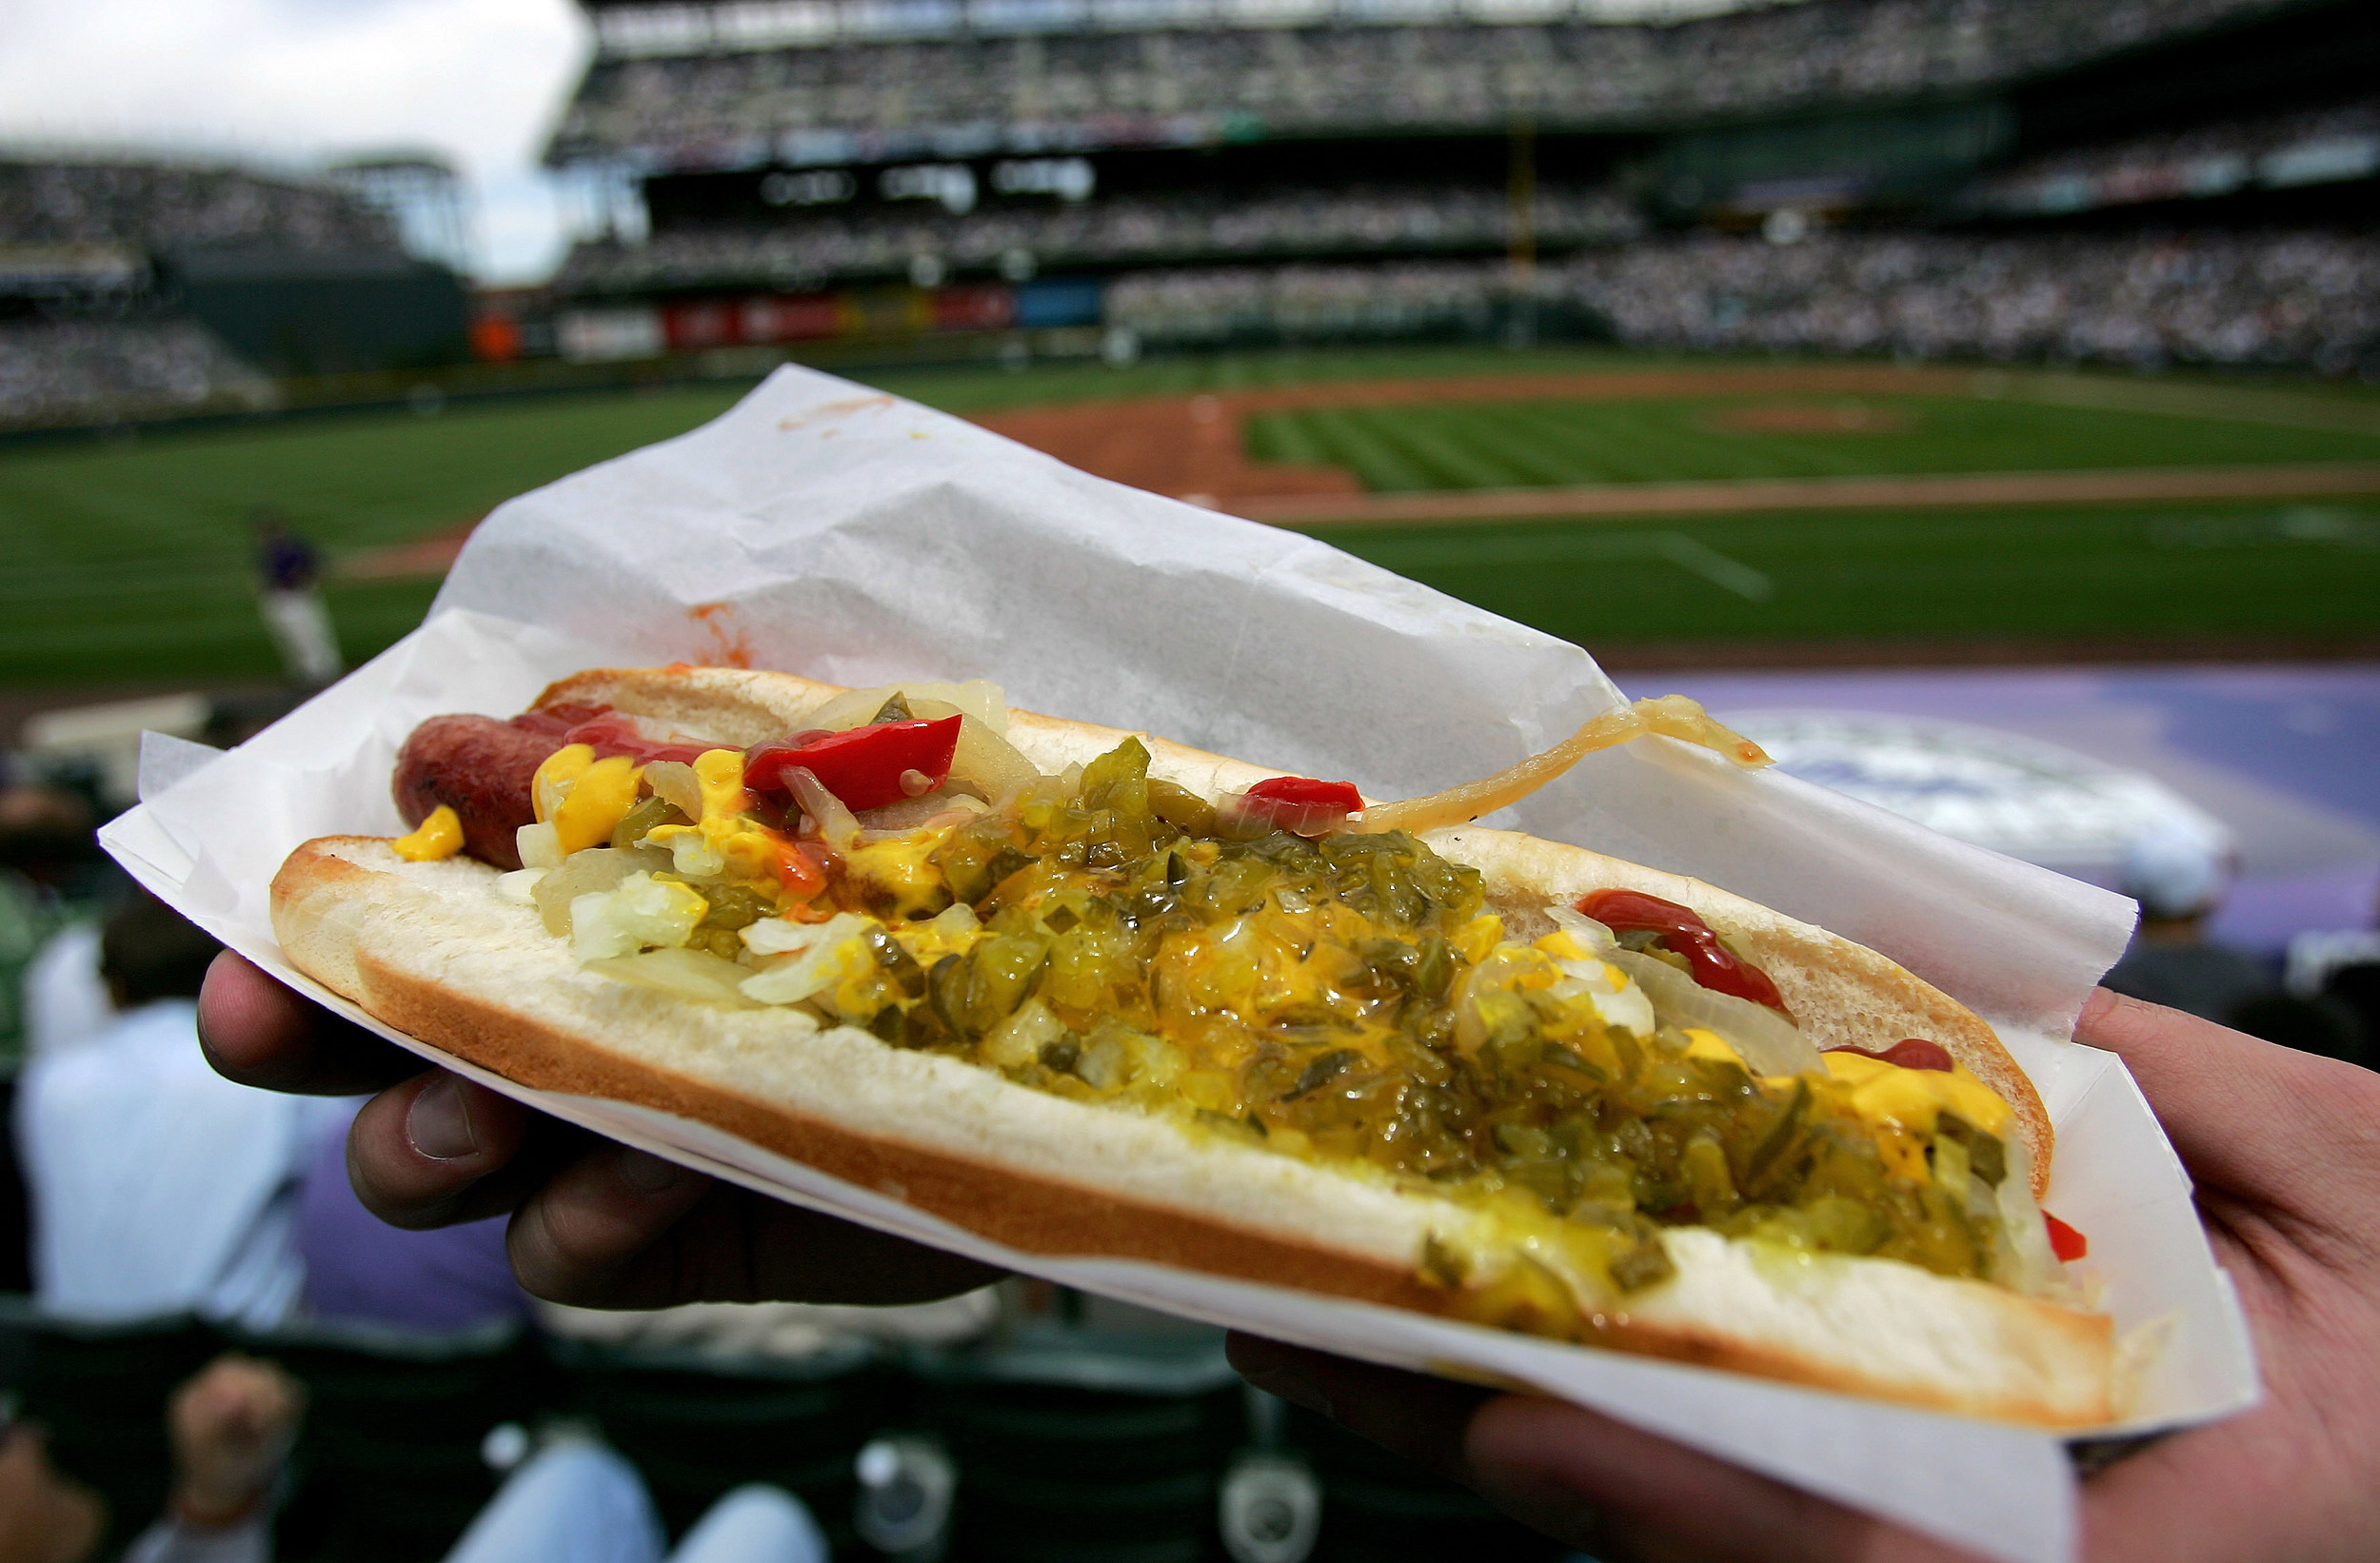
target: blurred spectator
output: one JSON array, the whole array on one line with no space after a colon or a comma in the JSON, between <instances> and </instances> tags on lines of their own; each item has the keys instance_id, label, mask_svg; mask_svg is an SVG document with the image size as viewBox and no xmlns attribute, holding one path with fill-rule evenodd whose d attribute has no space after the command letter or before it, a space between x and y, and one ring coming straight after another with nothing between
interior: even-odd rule
<instances>
[{"instance_id":1,"label":"blurred spectator","mask_svg":"<svg viewBox=\"0 0 2380 1563\"><path fill-rule=\"evenodd\" d=\"M66 924L68 914L59 891L65 872L74 860L91 851L92 820L87 807L75 796L46 787L14 785L0 788L0 1060L18 1058L27 1047L27 972L45 943Z\"/></svg>"},{"instance_id":2,"label":"blurred spectator","mask_svg":"<svg viewBox=\"0 0 2380 1563\"><path fill-rule=\"evenodd\" d=\"M39 245L118 242L151 249L246 247L313 253L394 250L399 247L393 220L330 181L301 175L275 175L225 166L155 161L0 158L0 244Z\"/></svg>"},{"instance_id":3,"label":"blurred spectator","mask_svg":"<svg viewBox=\"0 0 2380 1563\"><path fill-rule=\"evenodd\" d=\"M333 627L320 590L320 556L306 540L291 530L277 510L260 505L251 517L256 537L261 610L291 681L309 687L325 686L338 677L344 666Z\"/></svg>"},{"instance_id":4,"label":"blurred spectator","mask_svg":"<svg viewBox=\"0 0 2380 1563\"><path fill-rule=\"evenodd\" d=\"M2353 1019L2364 1049L2355 1060L2370 1067L2380 1063L2380 915L2375 916L2374 929L2307 932L2294 938L2289 946L2284 977L2286 988L2294 998L2330 1007Z\"/></svg>"},{"instance_id":5,"label":"blurred spectator","mask_svg":"<svg viewBox=\"0 0 2380 1563\"><path fill-rule=\"evenodd\" d=\"M2228 877L2215 846L2194 832L2172 829L2145 835L2127 845L2119 888L2140 905L2140 923L2130 950L2101 980L2110 990L2227 1024L2241 1007L2273 987L2262 968L2249 956L2209 941L2206 923L2220 900Z\"/></svg>"},{"instance_id":6,"label":"blurred spectator","mask_svg":"<svg viewBox=\"0 0 2380 1563\"><path fill-rule=\"evenodd\" d=\"M612 1450L579 1436L552 1441L515 1471L446 1558L445 1563L664 1563L665 1539L648 1493L633 1466ZM805 1506L780 1487L751 1483L721 1496L666 1558L668 1563L827 1563L827 1543Z\"/></svg>"},{"instance_id":7,"label":"blurred spectator","mask_svg":"<svg viewBox=\"0 0 2380 1563\"><path fill-rule=\"evenodd\" d=\"M177 1390L165 1410L174 1469L167 1508L126 1552L123 1563L271 1563L273 1501L305 1409L305 1387L272 1363L228 1352ZM615 1452L582 1435L556 1437L515 1470L446 1556L446 1563L663 1563L666 1541L649 1494L636 1470ZM15 1426L0 1444L0 1563L89 1563L103 1525L96 1496L52 1468L38 1431ZM781 1488L752 1483L721 1497L666 1557L669 1563L827 1563L827 1542L805 1507Z\"/></svg>"},{"instance_id":8,"label":"blurred spectator","mask_svg":"<svg viewBox=\"0 0 2380 1563\"><path fill-rule=\"evenodd\" d=\"M1921 358L2296 365L2333 369L2380 365L2380 236L2311 232L2194 232L1978 239L1928 234L1818 233L1792 247L1715 235L1654 240L1583 252L1539 268L1534 289L1540 309L1567 307L1634 347L1887 355ZM1152 344L1220 342L1247 338L1377 335L1481 327L1514 286L1500 260L1147 271L1120 278L1107 290L1106 318Z\"/></svg>"},{"instance_id":9,"label":"blurred spectator","mask_svg":"<svg viewBox=\"0 0 2380 1563\"><path fill-rule=\"evenodd\" d=\"M108 1028L85 1043L29 1060L14 1103L17 1145L30 1197L34 1296L43 1311L68 1318L109 1322L188 1312L249 1328L269 1328L289 1314L299 1296L303 1272L291 1239L297 1172L319 1104L231 1084L210 1069L196 1040L195 996L216 947L205 935L153 899L141 894L109 918L101 940L101 966L116 1013Z\"/></svg>"},{"instance_id":10,"label":"blurred spectator","mask_svg":"<svg viewBox=\"0 0 2380 1563\"><path fill-rule=\"evenodd\" d=\"M60 1473L50 1461L44 1434L35 1426L15 1422L0 1430L0 1563L84 1563L97 1545L105 1528L105 1504L94 1492Z\"/></svg>"},{"instance_id":11,"label":"blurred spectator","mask_svg":"<svg viewBox=\"0 0 2380 1563\"><path fill-rule=\"evenodd\" d=\"M653 288L745 285L815 287L834 279L905 275L919 256L954 267L991 268L1021 254L1039 267L1370 251L1398 254L1504 249L1511 238L1512 203L1504 190L1439 186L1410 188L1283 188L1237 196L1204 193L1116 196L1080 203L1008 204L954 215L927 203L790 212L774 223L677 228L634 245L603 239L573 248L555 285L566 292L627 292ZM1644 221L1616 190L1549 186L1538 190L1532 217L1536 243L1551 250L1618 242L1641 234Z\"/></svg>"},{"instance_id":12,"label":"blurred spectator","mask_svg":"<svg viewBox=\"0 0 2380 1563\"><path fill-rule=\"evenodd\" d=\"M232 1353L218 1357L174 1393L165 1410L173 1472L168 1507L124 1553L124 1563L268 1563L270 1502L304 1407L304 1388L275 1365ZM99 1498L50 1465L39 1430L22 1425L8 1429L0 1445L0 1563L89 1563L104 1528L104 1511Z\"/></svg>"},{"instance_id":13,"label":"blurred spectator","mask_svg":"<svg viewBox=\"0 0 2380 1563\"><path fill-rule=\"evenodd\" d=\"M2122 889L2141 905L2141 921L2131 949L2102 979L2102 986L2132 997L2183 1010L2280 1044L2352 1062L2367 1062L2361 1027L2343 1007L2327 999L2303 998L2280 989L2253 958L2211 941L2206 926L2226 887L2228 872L2215 847L2196 833L2174 829L2146 836L2129 844L2124 861Z\"/></svg>"},{"instance_id":14,"label":"blurred spectator","mask_svg":"<svg viewBox=\"0 0 2380 1563\"><path fill-rule=\"evenodd\" d=\"M228 1352L175 1392L166 1410L173 1461L173 1481L168 1509L127 1551L124 1563L267 1563L271 1554L271 1501L305 1407L305 1388L274 1364Z\"/></svg>"},{"instance_id":15,"label":"blurred spectator","mask_svg":"<svg viewBox=\"0 0 2380 1563\"><path fill-rule=\"evenodd\" d=\"M250 409L270 404L274 394L270 383L205 326L188 320L0 320L0 425L89 423L119 418L231 408Z\"/></svg>"},{"instance_id":16,"label":"blurred spectator","mask_svg":"<svg viewBox=\"0 0 2380 1563\"><path fill-rule=\"evenodd\" d=\"M351 1188L345 1160L345 1120L319 1134L299 1183L294 1241L305 1270L304 1301L307 1316L315 1319L379 1324L423 1333L457 1333L500 1320L528 1320L530 1303L514 1279L506 1249L505 1217L418 1232L388 1227L366 1210Z\"/></svg>"}]
</instances>

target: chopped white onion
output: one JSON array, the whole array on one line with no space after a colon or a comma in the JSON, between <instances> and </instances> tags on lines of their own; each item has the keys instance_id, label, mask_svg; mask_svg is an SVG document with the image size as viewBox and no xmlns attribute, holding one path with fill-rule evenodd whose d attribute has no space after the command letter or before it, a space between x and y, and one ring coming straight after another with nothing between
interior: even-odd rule
<instances>
[{"instance_id":1,"label":"chopped white onion","mask_svg":"<svg viewBox=\"0 0 2380 1563\"><path fill-rule=\"evenodd\" d=\"M891 696L899 692L916 715L922 718L962 714L982 722L994 735L1004 735L1008 723L1002 689L989 681L978 680L956 683L933 681L915 681L846 692L824 702L795 724L797 728L821 728L839 732L869 722Z\"/></svg>"},{"instance_id":2,"label":"chopped white onion","mask_svg":"<svg viewBox=\"0 0 2380 1563\"><path fill-rule=\"evenodd\" d=\"M794 953L809 949L821 941L851 937L863 929L867 920L857 914L841 913L823 922L805 923L783 917L758 920L741 932L742 941L757 955L767 956Z\"/></svg>"},{"instance_id":3,"label":"chopped white onion","mask_svg":"<svg viewBox=\"0 0 2380 1563\"><path fill-rule=\"evenodd\" d=\"M1601 952L1601 958L1620 966L1645 990L1661 1018L1683 1027L1702 1027L1718 1035L1735 1050L1755 1075L1794 1077L1824 1068L1816 1048L1778 1012L1746 999L1702 988L1691 976L1650 955L1615 947Z\"/></svg>"},{"instance_id":4,"label":"chopped white onion","mask_svg":"<svg viewBox=\"0 0 2380 1563\"><path fill-rule=\"evenodd\" d=\"M549 934L566 938L572 933L571 905L577 897L612 890L634 874L671 867L671 859L656 850L597 847L574 853L532 886L534 898Z\"/></svg>"},{"instance_id":5,"label":"chopped white onion","mask_svg":"<svg viewBox=\"0 0 2380 1563\"><path fill-rule=\"evenodd\" d=\"M525 868L545 870L561 867L565 857L557 826L548 821L518 827L516 831L516 850Z\"/></svg>"},{"instance_id":6,"label":"chopped white onion","mask_svg":"<svg viewBox=\"0 0 2380 1563\"><path fill-rule=\"evenodd\" d=\"M587 969L641 986L685 998L744 1007L749 1002L740 991L739 982L749 974L735 962L705 951L675 946L585 961Z\"/></svg>"},{"instance_id":7,"label":"chopped white onion","mask_svg":"<svg viewBox=\"0 0 2380 1563\"><path fill-rule=\"evenodd\" d=\"M1313 802L1298 803L1264 798L1252 799L1244 793L1224 793L1219 804L1219 822L1224 834L1234 839L1253 840L1278 830L1313 840L1346 828L1363 817L1336 804Z\"/></svg>"},{"instance_id":8,"label":"chopped white onion","mask_svg":"<svg viewBox=\"0 0 2380 1563\"><path fill-rule=\"evenodd\" d=\"M683 762L657 762L645 766L644 781L652 794L674 806L691 821L700 821L704 812L701 785L693 765Z\"/></svg>"},{"instance_id":9,"label":"chopped white onion","mask_svg":"<svg viewBox=\"0 0 2380 1563\"><path fill-rule=\"evenodd\" d=\"M500 874L495 882L495 889L501 899L520 905L532 906L537 904L534 888L548 871L543 868L531 867Z\"/></svg>"},{"instance_id":10,"label":"chopped white onion","mask_svg":"<svg viewBox=\"0 0 2380 1563\"><path fill-rule=\"evenodd\" d=\"M816 776L803 766L787 767L780 774L803 810L817 825L821 838L838 852L847 852L860 832L860 826L852 811L820 782Z\"/></svg>"},{"instance_id":11,"label":"chopped white onion","mask_svg":"<svg viewBox=\"0 0 2380 1563\"><path fill-rule=\"evenodd\" d=\"M726 863L724 850L701 831L688 827L681 827L683 833L672 836L667 843L675 872L692 879L712 879L725 873Z\"/></svg>"},{"instance_id":12,"label":"chopped white onion","mask_svg":"<svg viewBox=\"0 0 2380 1563\"><path fill-rule=\"evenodd\" d=\"M767 1004L799 1003L848 978L864 975L874 964L874 956L861 935L870 920L846 912L815 927L818 938L799 954L787 956L743 980L739 990L749 999Z\"/></svg>"},{"instance_id":13,"label":"chopped white onion","mask_svg":"<svg viewBox=\"0 0 2380 1563\"><path fill-rule=\"evenodd\" d=\"M708 904L699 893L682 882L654 880L649 873L640 872L624 880L616 889L576 896L569 904L574 955L582 964L600 959L628 955L645 946L674 947L684 945L708 911Z\"/></svg>"}]
</instances>

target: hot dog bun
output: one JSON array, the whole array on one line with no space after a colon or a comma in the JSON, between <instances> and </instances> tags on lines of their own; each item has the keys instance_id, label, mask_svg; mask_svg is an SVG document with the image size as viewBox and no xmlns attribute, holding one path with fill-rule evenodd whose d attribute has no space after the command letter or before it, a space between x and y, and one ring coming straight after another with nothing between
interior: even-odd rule
<instances>
[{"instance_id":1,"label":"hot dog bun","mask_svg":"<svg viewBox=\"0 0 2380 1563\"><path fill-rule=\"evenodd\" d=\"M580 968L531 910L494 894L495 870L466 859L409 863L372 838L325 838L293 852L271 886L275 930L295 965L407 1034L532 1088L624 1099L701 1120L1023 1252L1130 1257L1434 1313L1449 1312L1452 1293L1420 1277L1416 1261L1431 1242L1478 1232L1478 1209L1154 1118L1048 1096L952 1058L899 1049L851 1027L822 1028L785 1010L736 1010L632 987ZM1599 1344L1906 1402L2046 1426L2089 1426L2113 1413L2107 1317L1889 1260L1808 1255L1786 1264L1703 1228L1671 1228L1665 1238L1677 1274L1578 1322L1578 1335ZM1636 888L1691 905L1765 964L1815 1041L1878 1047L1908 1034L1933 1037L2014 1104L2038 1174L2046 1173L2051 1138L2037 1097L1983 1021L1880 956L1712 887L1556 843L1470 826L1434 834L1438 850L1482 869L1497 908L1515 918L1594 887ZM769 740L840 689L785 675L684 668L585 674L548 689L541 703L605 704L736 744ZM1106 751L1123 733L1013 711L1008 740L1049 772ZM1147 738L1154 773L1210 795L1275 773Z\"/></svg>"}]
</instances>

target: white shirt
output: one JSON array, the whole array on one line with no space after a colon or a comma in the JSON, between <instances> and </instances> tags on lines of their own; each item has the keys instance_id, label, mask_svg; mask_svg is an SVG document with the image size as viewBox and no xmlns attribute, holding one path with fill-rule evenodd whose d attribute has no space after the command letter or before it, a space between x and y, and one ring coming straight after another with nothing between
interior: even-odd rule
<instances>
[{"instance_id":1,"label":"white shirt","mask_svg":"<svg viewBox=\"0 0 2380 1563\"><path fill-rule=\"evenodd\" d=\"M237 1085L213 1073L197 1044L194 1002L175 999L126 1012L91 1041L31 1058L22 1075L16 1102L18 1140L29 1184L36 1302L53 1316L90 1321L122 1321L183 1313L256 1329L271 1328L290 1312L302 1292L303 1269L292 1241L296 1177L308 1144L309 1115L305 1100Z\"/></svg>"}]
</instances>

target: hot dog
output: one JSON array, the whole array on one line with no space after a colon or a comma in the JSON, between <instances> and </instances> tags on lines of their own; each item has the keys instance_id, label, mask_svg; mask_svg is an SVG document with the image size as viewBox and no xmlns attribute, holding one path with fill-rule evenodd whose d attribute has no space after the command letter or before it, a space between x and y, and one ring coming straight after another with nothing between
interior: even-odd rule
<instances>
[{"instance_id":1,"label":"hot dog","mask_svg":"<svg viewBox=\"0 0 2380 1563\"><path fill-rule=\"evenodd\" d=\"M316 841L295 852L274 884L275 926L296 964L403 1030L536 1087L614 1096L694 1117L1023 1250L1138 1257L2048 1426L2098 1422L2112 1409L2109 1320L2073 1305L2034 1200L2053 1148L2038 1098L1986 1023L1880 956L1695 880L1464 822L1560 760L1412 803L1373 804L1345 783L1274 774L1149 738L1009 711L987 693L915 684L858 695L783 675L664 668L583 675L548 690L531 716L554 745L522 783L469 729L442 718L408 742L397 785L415 837ZM1726 750L1734 737L1674 705L1591 724L1576 751L1654 723ZM527 807L517 873L469 844ZM860 815L820 777L877 805Z\"/></svg>"}]
</instances>

